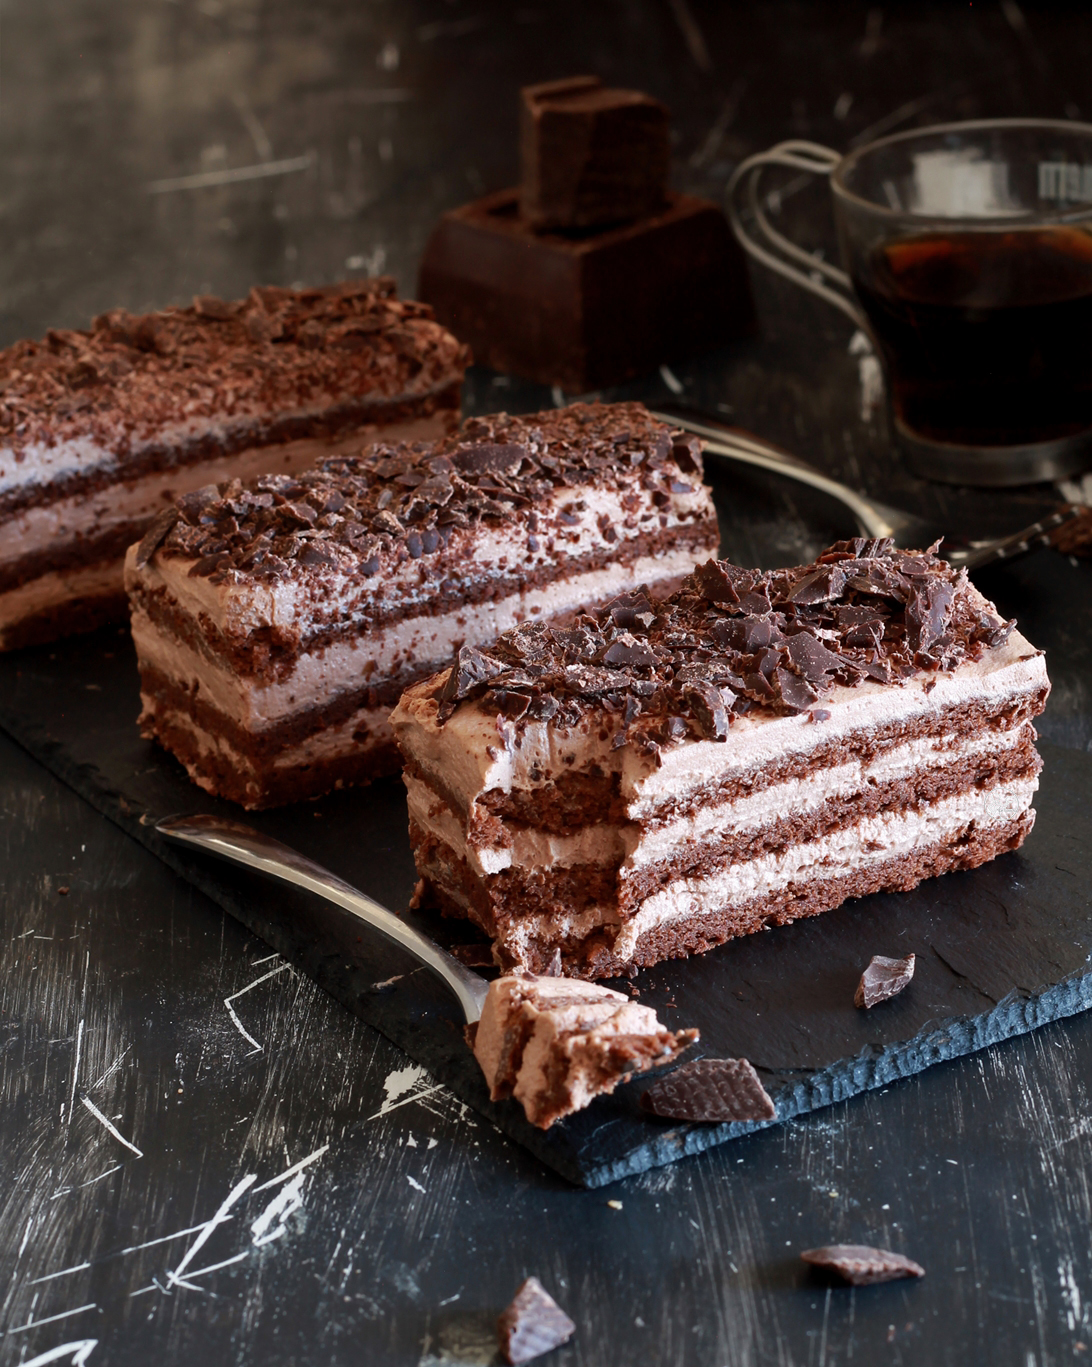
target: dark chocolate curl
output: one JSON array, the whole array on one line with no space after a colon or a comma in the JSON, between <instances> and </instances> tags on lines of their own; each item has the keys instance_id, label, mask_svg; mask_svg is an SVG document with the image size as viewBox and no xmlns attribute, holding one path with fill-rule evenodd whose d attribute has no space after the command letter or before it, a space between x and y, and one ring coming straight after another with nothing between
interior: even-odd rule
<instances>
[{"instance_id":1,"label":"dark chocolate curl","mask_svg":"<svg viewBox=\"0 0 1092 1367\"><path fill-rule=\"evenodd\" d=\"M743 1059L702 1059L682 1066L658 1081L641 1096L641 1107L663 1117L701 1122L766 1121L776 1119L776 1109L749 1060Z\"/></svg>"},{"instance_id":2,"label":"dark chocolate curl","mask_svg":"<svg viewBox=\"0 0 1092 1367\"><path fill-rule=\"evenodd\" d=\"M135 567L142 568L147 564L178 521L181 513L175 506L163 510L156 517L142 538L135 553Z\"/></svg>"},{"instance_id":3,"label":"dark chocolate curl","mask_svg":"<svg viewBox=\"0 0 1092 1367\"><path fill-rule=\"evenodd\" d=\"M954 586L948 581L932 579L923 583L908 601L905 612L908 644L913 651L927 651L944 634L950 617L954 594Z\"/></svg>"},{"instance_id":4,"label":"dark chocolate curl","mask_svg":"<svg viewBox=\"0 0 1092 1367\"><path fill-rule=\"evenodd\" d=\"M782 701L793 712L804 712L818 699L819 695L806 680L784 668L778 668L775 673Z\"/></svg>"},{"instance_id":5,"label":"dark chocolate curl","mask_svg":"<svg viewBox=\"0 0 1092 1367\"><path fill-rule=\"evenodd\" d=\"M805 1251L800 1255L802 1260L812 1265L835 1273L852 1285L868 1285L909 1277L920 1278L926 1274L923 1267L905 1256L889 1251L868 1246L840 1244Z\"/></svg>"},{"instance_id":6,"label":"dark chocolate curl","mask_svg":"<svg viewBox=\"0 0 1092 1367\"><path fill-rule=\"evenodd\" d=\"M916 956L912 953L904 958L899 959L874 956L863 973L855 995L855 1005L861 1009L867 1009L900 993L910 984L914 975Z\"/></svg>"},{"instance_id":7,"label":"dark chocolate curl","mask_svg":"<svg viewBox=\"0 0 1092 1367\"><path fill-rule=\"evenodd\" d=\"M504 672L504 665L473 646L462 646L450 671L440 694L440 702L453 702L461 700L491 679Z\"/></svg>"},{"instance_id":8,"label":"dark chocolate curl","mask_svg":"<svg viewBox=\"0 0 1092 1367\"><path fill-rule=\"evenodd\" d=\"M516 1367L552 1350L568 1340L575 1331L576 1326L546 1291L536 1277L529 1277L520 1286L513 1300L497 1321L498 1345L505 1362Z\"/></svg>"},{"instance_id":9,"label":"dark chocolate curl","mask_svg":"<svg viewBox=\"0 0 1092 1367\"><path fill-rule=\"evenodd\" d=\"M694 715L706 739L725 741L728 735L731 717L719 690L710 684L701 683L690 687L686 695Z\"/></svg>"}]
</instances>

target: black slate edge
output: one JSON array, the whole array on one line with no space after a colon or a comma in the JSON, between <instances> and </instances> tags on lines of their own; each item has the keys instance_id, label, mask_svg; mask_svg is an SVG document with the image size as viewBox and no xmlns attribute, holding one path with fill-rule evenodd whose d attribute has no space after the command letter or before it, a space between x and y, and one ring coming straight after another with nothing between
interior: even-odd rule
<instances>
[{"instance_id":1,"label":"black slate edge","mask_svg":"<svg viewBox=\"0 0 1092 1367\"><path fill-rule=\"evenodd\" d=\"M937 1064L964 1056L1092 1007L1092 971L1075 975L1034 996L1007 1000L988 1014L978 1017L951 1018L937 1023L937 1029L907 1043L847 1060L810 1074L807 1080L771 1092L778 1118L768 1122L733 1122L722 1125L685 1124L666 1130L658 1140L651 1140L636 1157L597 1166L585 1185L593 1188L659 1166L761 1129L765 1129L863 1093L902 1080Z\"/></svg>"},{"instance_id":2,"label":"black slate edge","mask_svg":"<svg viewBox=\"0 0 1092 1367\"><path fill-rule=\"evenodd\" d=\"M596 1157L597 1142L612 1125L602 1126L591 1142L565 1133L572 1120L543 1133L526 1121L516 1102L490 1103L484 1081L457 1028L452 1029L450 1049L443 1049L444 1083L461 1099L571 1183L597 1188L846 1099L920 1072L936 1063L959 1057L1092 1007L1092 970L1071 975L1039 993L1009 997L983 1016L940 1020L931 1032L881 1050L868 1049L855 1059L842 1060L771 1092L778 1118L768 1124L737 1122L717 1126L694 1124L671 1127L657 1134L658 1122L651 1121L644 1142L621 1157ZM16 713L0 707L0 725L43 764L93 806L287 958L298 965L345 1006L404 1049L415 1060L437 1072L437 1049L433 1030L426 1050L410 1015L400 1019L388 1007L381 1013L369 1008L374 999L300 954L296 943L210 872L216 861L188 857L160 837L92 765L77 763L39 727Z\"/></svg>"}]
</instances>

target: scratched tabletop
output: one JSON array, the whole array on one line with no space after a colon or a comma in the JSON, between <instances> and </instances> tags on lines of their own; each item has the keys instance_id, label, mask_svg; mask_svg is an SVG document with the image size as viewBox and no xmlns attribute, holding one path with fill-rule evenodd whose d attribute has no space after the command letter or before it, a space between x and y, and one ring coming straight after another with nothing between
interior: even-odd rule
<instances>
[{"instance_id":1,"label":"scratched tabletop","mask_svg":"<svg viewBox=\"0 0 1092 1367\"><path fill-rule=\"evenodd\" d=\"M1077 1016L819 1113L601 1190L576 1190L553 1175L0 735L0 1366L177 1367L489 1364L493 1320L525 1275L537 1275L577 1323L573 1341L547 1360L559 1367L1009 1363L1037 1367L1092 1359L1092 1015ZM1092 118L1092 15L1084 5L729 3L694 0L114 0L4 0L0 5L0 344L85 322L110 306L148 310L204 293L390 271L411 295L424 239L441 211L516 180L516 92L521 84L587 70L660 96L673 109L675 185L714 198L741 157L788 136L842 147L916 124L999 114ZM774 278L754 275L761 335L604 396L683 397L722 412L851 482L968 531L1008 531L1045 491L983 496L916 483L895 461L873 360L840 316ZM1057 746L1092 749L1092 568L1045 552L977 580L1036 642L1049 640L1054 693L1041 730ZM737 559L766 564L800 562L844 529L833 511L782 486L742 484L725 537ZM831 1241L881 1243L925 1264L924 1281L853 1290L827 1286L798 1261L800 1250ZM780 199L782 227L834 253L822 188L788 182ZM551 391L478 370L467 378L466 411L546 407Z\"/></svg>"}]
</instances>

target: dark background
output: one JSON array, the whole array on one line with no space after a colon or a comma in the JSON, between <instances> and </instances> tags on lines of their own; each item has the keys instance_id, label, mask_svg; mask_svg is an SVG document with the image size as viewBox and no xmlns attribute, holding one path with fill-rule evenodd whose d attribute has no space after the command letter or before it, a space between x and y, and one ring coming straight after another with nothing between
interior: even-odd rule
<instances>
[{"instance_id":1,"label":"dark background","mask_svg":"<svg viewBox=\"0 0 1092 1367\"><path fill-rule=\"evenodd\" d=\"M0 737L0 1364L30 1362L64 1343L97 1340L89 1364L487 1363L492 1319L525 1274L537 1274L579 1324L576 1338L551 1361L566 1364L1016 1363L1023 1367L1083 1361L1092 1352L1091 1021L1081 1016L825 1112L598 1192L568 1189L313 986L284 968L232 1004L259 1053L233 1024L223 1000L279 966L270 951ZM254 283L320 282L387 269L410 294L425 237L441 210L515 180L516 91L522 83L588 70L661 96L674 111L676 186L717 197L739 158L790 135L841 146L920 123L1009 113L1092 119L1092 17L1082 8L995 5L720 4L662 0L622 3L290 3L280 0L1 0L0 18L0 343L87 321L105 307L154 308L206 292L241 295ZM687 394L853 482L955 518L1011 528L1013 501L917 487L891 454L883 405L866 406L849 324L821 303L768 276L755 276L761 337L671 371ZM978 579L1048 653L1056 688L1042 730L1073 749L1092 746L1088 661L1092 573L1050 553ZM742 484L734 554L761 563L801 559L829 533L827 513L784 490ZM801 1269L799 1250L833 1239L882 1243L925 1262L926 1280L858 1291L829 1288ZM476 371L468 383L466 409L549 405L550 392ZM833 250L821 187L793 189L782 218L801 238ZM256 1178L189 1263L189 1287L168 1280L205 1223L248 1175ZM281 1187L254 1190L325 1145L291 1202L267 1214ZM81 1103L80 1091L144 1157L125 1149ZM624 392L666 398L667 380L654 376Z\"/></svg>"}]
</instances>

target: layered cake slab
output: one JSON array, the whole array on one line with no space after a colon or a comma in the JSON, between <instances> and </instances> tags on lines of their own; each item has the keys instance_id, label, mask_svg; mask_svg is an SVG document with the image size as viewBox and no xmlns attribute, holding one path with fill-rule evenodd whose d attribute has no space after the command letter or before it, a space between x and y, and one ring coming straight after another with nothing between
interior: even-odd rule
<instances>
[{"instance_id":1,"label":"layered cake slab","mask_svg":"<svg viewBox=\"0 0 1092 1367\"><path fill-rule=\"evenodd\" d=\"M297 477L278 474L206 488L180 500L128 554L126 577L142 683L142 728L175 754L200 786L252 808L288 802L397 770L399 759L388 717L403 688L449 664L459 649L488 642L521 621L553 620L642 584L675 584L716 548L718 532L711 494L701 482L701 443L653 419L640 404L582 405L520 417L501 414L468 420L460 431L440 441L374 445L360 454L331 457Z\"/></svg>"},{"instance_id":2,"label":"layered cake slab","mask_svg":"<svg viewBox=\"0 0 1092 1367\"><path fill-rule=\"evenodd\" d=\"M472 920L492 938L497 963L538 973L559 953L564 974L588 978L614 976L836 907L848 898L914 887L922 878L976 866L1020 845L1031 828L1039 765L1033 723L1050 691L1043 657L958 573L931 551L903 553L886 540L838 542L813 565L762 573L710 560L669 598L631 593L559 630L529 622L483 651L463 651L452 669L407 691L392 719L403 754L420 901Z\"/></svg>"},{"instance_id":3,"label":"layered cake slab","mask_svg":"<svg viewBox=\"0 0 1092 1367\"><path fill-rule=\"evenodd\" d=\"M176 497L213 482L300 470L340 449L355 449L380 434L392 439L437 438L457 425L460 389L469 354L420 304L396 299L393 281L383 278L314 289L255 288L240 302L200 296L192 305L137 317L119 308L95 319L90 331L51 330L43 341L20 342L0 353L0 650L48 640L125 614L122 567L125 550Z\"/></svg>"}]
</instances>

